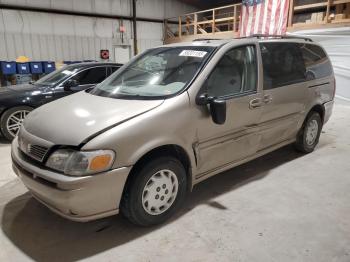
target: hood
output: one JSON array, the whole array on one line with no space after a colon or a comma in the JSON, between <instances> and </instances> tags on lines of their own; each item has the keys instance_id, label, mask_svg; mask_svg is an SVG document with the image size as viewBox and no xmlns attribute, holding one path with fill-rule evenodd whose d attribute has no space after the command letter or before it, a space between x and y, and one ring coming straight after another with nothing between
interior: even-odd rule
<instances>
[{"instance_id":1,"label":"hood","mask_svg":"<svg viewBox=\"0 0 350 262\"><path fill-rule=\"evenodd\" d=\"M25 130L34 135L57 145L69 145L76 146L80 144L89 137L107 128L118 124L144 113L162 104L164 100L128 100L118 99L96 96L82 91L47 104L31 112L25 120L23 125Z\"/></svg>"}]
</instances>

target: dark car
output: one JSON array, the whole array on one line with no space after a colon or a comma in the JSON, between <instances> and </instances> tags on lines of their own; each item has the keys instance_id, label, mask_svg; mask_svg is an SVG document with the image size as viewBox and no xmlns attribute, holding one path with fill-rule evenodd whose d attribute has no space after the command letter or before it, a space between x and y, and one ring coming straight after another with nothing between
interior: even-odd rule
<instances>
[{"instance_id":1,"label":"dark car","mask_svg":"<svg viewBox=\"0 0 350 262\"><path fill-rule=\"evenodd\" d=\"M112 63L90 62L69 65L47 75L35 82L29 84L9 86L0 88L0 126L2 135L8 140L12 140L17 133L26 115L32 110L42 105L57 99L74 93L92 87L101 82L122 66L121 64Z\"/></svg>"}]
</instances>

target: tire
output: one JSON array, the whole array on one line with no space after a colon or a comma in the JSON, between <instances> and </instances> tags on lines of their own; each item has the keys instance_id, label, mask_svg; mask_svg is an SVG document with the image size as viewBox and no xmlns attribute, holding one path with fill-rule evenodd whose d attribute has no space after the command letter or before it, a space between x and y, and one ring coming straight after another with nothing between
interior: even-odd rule
<instances>
[{"instance_id":1,"label":"tire","mask_svg":"<svg viewBox=\"0 0 350 262\"><path fill-rule=\"evenodd\" d=\"M33 108L26 106L21 106L17 107L14 107L9 109L2 114L0 121L0 127L2 135L7 139L7 140L12 141L17 133L24 119L29 112L33 110ZM11 127L12 129L9 128Z\"/></svg>"},{"instance_id":2,"label":"tire","mask_svg":"<svg viewBox=\"0 0 350 262\"><path fill-rule=\"evenodd\" d=\"M162 223L171 217L174 213L181 205L185 198L187 190L187 181L185 168L180 161L172 157L160 157L152 160L138 170L136 170L131 180L126 186L120 206L122 214L133 223L140 226L149 226ZM153 205L157 209L152 209Z\"/></svg>"},{"instance_id":3,"label":"tire","mask_svg":"<svg viewBox=\"0 0 350 262\"><path fill-rule=\"evenodd\" d=\"M317 112L312 111L307 117L301 129L298 134L296 143L295 144L295 148L299 151L305 153L309 153L313 151L318 143L323 124L322 121L320 114Z\"/></svg>"}]
</instances>

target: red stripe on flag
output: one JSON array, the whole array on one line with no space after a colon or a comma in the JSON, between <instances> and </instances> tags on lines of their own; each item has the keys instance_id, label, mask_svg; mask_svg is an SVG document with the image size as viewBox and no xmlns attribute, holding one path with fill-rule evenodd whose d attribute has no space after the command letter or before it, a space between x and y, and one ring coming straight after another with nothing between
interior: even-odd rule
<instances>
[{"instance_id":1,"label":"red stripe on flag","mask_svg":"<svg viewBox=\"0 0 350 262\"><path fill-rule=\"evenodd\" d=\"M286 31L287 23L287 19L289 4L289 0L265 0L258 4L256 2L254 5L250 6L243 4L241 10L241 19L240 24L239 35L243 37L251 35L256 33L269 34L284 34Z\"/></svg>"}]
</instances>

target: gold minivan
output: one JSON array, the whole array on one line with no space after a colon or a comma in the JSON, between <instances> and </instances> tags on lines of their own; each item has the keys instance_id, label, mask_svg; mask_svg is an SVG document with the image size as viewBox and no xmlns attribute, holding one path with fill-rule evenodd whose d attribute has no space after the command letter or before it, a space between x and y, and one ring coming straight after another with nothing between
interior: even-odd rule
<instances>
[{"instance_id":1,"label":"gold minivan","mask_svg":"<svg viewBox=\"0 0 350 262\"><path fill-rule=\"evenodd\" d=\"M318 142L322 127L328 120L332 112L335 89L335 81L332 66L323 48L309 39L302 38L254 36L246 38L226 40L205 40L163 46L147 50L136 57L100 84L95 87L44 105L29 114L12 144L13 169L35 198L55 212L69 219L77 221L88 221L116 214L120 212L135 224L146 226L163 222L177 210L194 185L214 175L256 158L288 144L294 143L297 150L307 153L313 151Z\"/></svg>"}]
</instances>

